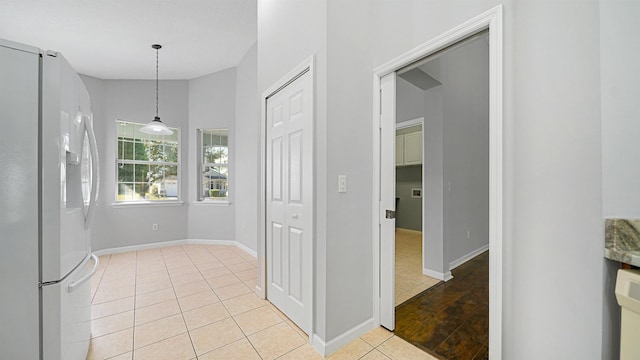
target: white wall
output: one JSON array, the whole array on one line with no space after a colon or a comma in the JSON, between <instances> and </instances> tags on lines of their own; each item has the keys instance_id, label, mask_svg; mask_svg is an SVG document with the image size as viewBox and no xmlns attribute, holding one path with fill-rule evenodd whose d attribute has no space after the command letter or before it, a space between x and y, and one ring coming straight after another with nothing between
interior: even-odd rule
<instances>
[{"instance_id":1,"label":"white wall","mask_svg":"<svg viewBox=\"0 0 640 360\"><path fill-rule=\"evenodd\" d=\"M425 210L424 267L429 270L444 274L450 270L449 263L458 264L460 259L466 259L468 255L488 245L489 241L488 196L488 131L489 121L488 103L488 43L486 39L480 39L443 54L420 68L429 75L437 79L442 85L423 91L399 78L397 84L397 117L399 122L416 115L425 116L424 147Z\"/></svg>"},{"instance_id":2,"label":"white wall","mask_svg":"<svg viewBox=\"0 0 640 360\"><path fill-rule=\"evenodd\" d=\"M126 206L114 207L116 192L116 119L144 123L153 119L155 108L155 81L137 80L102 80L86 76L82 76L91 97L94 120L94 125L100 160L100 188L97 205L91 232L93 251L97 250L173 240L184 239L187 233L187 223L186 212L183 205L173 206ZM189 170L185 145L188 131L188 88L187 81L160 81L160 117L167 125L181 129L181 191L184 198L187 187L186 183ZM154 223L159 225L159 231L151 231Z\"/></svg>"},{"instance_id":3,"label":"white wall","mask_svg":"<svg viewBox=\"0 0 640 360\"><path fill-rule=\"evenodd\" d=\"M638 146L638 138L640 134L640 105L639 96L640 72L635 70L640 62L640 43L636 37L640 32L640 3L636 1L614 0L600 0L601 71L602 100L603 206L605 217L640 218L640 166L635 166L636 159L640 158L640 146Z\"/></svg>"},{"instance_id":4,"label":"white wall","mask_svg":"<svg viewBox=\"0 0 640 360\"><path fill-rule=\"evenodd\" d=\"M258 74L257 79L259 95L308 57L315 56L315 131L315 171L317 175L315 179L316 196L314 200L316 217L315 222L316 229L314 238L315 296L314 333L322 339L326 339L326 299L327 293L326 285L327 241L326 225L327 211L326 201L327 183L327 157L326 153L327 141L326 91L327 57L327 13L326 0L283 0L279 1L258 1L258 48L257 52ZM263 239L258 242L258 256L265 256Z\"/></svg>"},{"instance_id":5,"label":"white wall","mask_svg":"<svg viewBox=\"0 0 640 360\"><path fill-rule=\"evenodd\" d=\"M251 250L256 250L259 170L258 139L259 127L257 111L256 70L257 46L254 45L236 68L229 69L190 80L178 81L160 81L160 116L167 125L179 127L181 131L181 194L184 205L176 206L149 205L145 206L111 206L115 199L115 166L116 142L115 119L145 123L154 115L155 95L155 82L134 80L104 80L82 75L92 99L95 128L101 163L101 184L96 219L91 232L94 250L184 239L237 240ZM197 151L196 130L202 128L226 128L230 130L229 149L231 161L229 168L230 205L208 205L197 202ZM152 223L159 223L159 231L151 231ZM236 227L236 212L242 219ZM236 152L238 141L243 147ZM241 233L236 236L236 228Z\"/></svg>"},{"instance_id":6,"label":"white wall","mask_svg":"<svg viewBox=\"0 0 640 360\"><path fill-rule=\"evenodd\" d=\"M449 52L434 60L440 69L438 80L442 83L444 149L443 147L444 193L444 217L445 265L463 258L487 245L489 240L489 85L488 42L481 38Z\"/></svg>"},{"instance_id":7,"label":"white wall","mask_svg":"<svg viewBox=\"0 0 640 360\"><path fill-rule=\"evenodd\" d=\"M252 250L256 250L259 170L258 139L259 131L256 84L256 44L249 51L237 68L233 68L186 81L160 81L160 116L167 125L180 127L181 133L181 194L184 206L111 206L115 199L115 166L116 143L115 119L146 123L153 114L155 100L155 82L132 80L103 80L86 76L82 76L92 98L92 106L101 163L101 179L100 194L92 236L94 250L182 239L237 240ZM231 161L229 169L231 205L211 205L197 202L197 151L196 130L202 128L226 128L230 130L229 149ZM240 235L236 237L236 211L243 220L237 224ZM159 231L150 231L153 223L159 224ZM236 152L236 142L240 142L242 149Z\"/></svg>"},{"instance_id":8,"label":"white wall","mask_svg":"<svg viewBox=\"0 0 640 360\"><path fill-rule=\"evenodd\" d=\"M188 141L184 147L188 152L189 167L194 170L188 174L189 183L188 192L183 198L188 202L188 224L187 237L190 239L235 240L235 203L236 189L235 166L237 162L235 158L236 84L236 68L232 68L189 80L188 84L189 94L188 98L189 110L189 126ZM224 128L229 129L229 181L230 205L212 204L197 202L197 183L198 179L197 152L197 130L205 128Z\"/></svg>"},{"instance_id":9,"label":"white wall","mask_svg":"<svg viewBox=\"0 0 640 360\"><path fill-rule=\"evenodd\" d=\"M602 350L602 305L603 227L602 223L600 129L598 3L594 1L554 1L523 0L504 2L504 151L503 314L503 359L559 358L591 358L599 356ZM462 3L417 0L400 2L376 1L376 53L376 64L384 62L493 7L498 1L469 1Z\"/></svg>"},{"instance_id":10,"label":"white wall","mask_svg":"<svg viewBox=\"0 0 640 360\"><path fill-rule=\"evenodd\" d=\"M640 32L640 2L626 0L606 1L600 0L600 40L601 50L600 57L603 175L603 217L640 218L640 169L637 165L637 160L640 156L640 147L637 142L640 135L640 88L640 72L635 70L640 62L640 42L635 38ZM616 262L607 260L604 267L605 285L603 296L605 305L603 311L604 344L617 351L610 358L618 358L620 318L620 310L614 295L616 272L620 265Z\"/></svg>"},{"instance_id":11,"label":"white wall","mask_svg":"<svg viewBox=\"0 0 640 360\"><path fill-rule=\"evenodd\" d=\"M235 187L238 191L234 191L235 213L235 240L255 251L257 247L259 217L260 159L260 125L259 106L257 88L257 44L253 44L236 69L236 103L235 148Z\"/></svg>"},{"instance_id":12,"label":"white wall","mask_svg":"<svg viewBox=\"0 0 640 360\"><path fill-rule=\"evenodd\" d=\"M449 270L448 262L444 260L444 197L443 150L444 146L443 121L443 94L442 85L424 91L424 105L425 109L423 147L424 152L423 156L424 202L423 258L423 268L445 275Z\"/></svg>"},{"instance_id":13,"label":"white wall","mask_svg":"<svg viewBox=\"0 0 640 360\"><path fill-rule=\"evenodd\" d=\"M327 10L327 52L328 56L327 83L327 191L327 339L333 339L359 324L371 319L373 314L372 233L372 183L373 165L371 161L372 136L372 71L373 67L371 42L373 9L371 0L355 0L351 1L329 0ZM348 176L348 192L342 195L337 192L337 178L340 173Z\"/></svg>"},{"instance_id":14,"label":"white wall","mask_svg":"<svg viewBox=\"0 0 640 360\"><path fill-rule=\"evenodd\" d=\"M504 182L503 357L508 359L553 358L590 358L602 352L602 252L603 244L601 184L599 65L598 3L594 1L556 1L523 0L504 2L505 43L504 100L505 121L504 130ZM371 163L370 144L365 127L372 117L370 101L365 99L371 92L371 69L423 43L496 5L498 1L407 1L397 2L377 0L344 3L336 1L320 1L300 1L260 2L258 13L258 90L264 89L311 53L319 53L317 107L319 168L326 164L326 185L317 192L319 213L316 243L316 289L326 287L326 304L318 297L317 325L326 322L326 340L332 339L342 332L359 324L370 316L363 313L372 310L366 283L371 277L372 264L366 257L371 254L370 221L365 219L371 212ZM333 190L335 176L343 172L349 175L349 189L364 189L341 198ZM364 135L354 141L350 134L352 127ZM324 279L322 266L330 263ZM321 202L326 195L326 213ZM327 132L322 131L325 119ZM374 17L370 17L372 2Z\"/></svg>"},{"instance_id":15,"label":"white wall","mask_svg":"<svg viewBox=\"0 0 640 360\"><path fill-rule=\"evenodd\" d=\"M510 358L546 357L589 358L602 353L602 273L604 240L602 214L602 190L599 59L598 5L596 1L559 1L550 6L548 2L514 2L506 14L505 103L506 125L505 169L506 207L504 290L504 354ZM570 336L566 336L566 327L573 329Z\"/></svg>"},{"instance_id":16,"label":"white wall","mask_svg":"<svg viewBox=\"0 0 640 360\"><path fill-rule=\"evenodd\" d=\"M396 97L397 101L396 110L396 123L401 123L410 120L423 117L425 109L424 108L424 91L401 77L399 75L396 79Z\"/></svg>"}]
</instances>

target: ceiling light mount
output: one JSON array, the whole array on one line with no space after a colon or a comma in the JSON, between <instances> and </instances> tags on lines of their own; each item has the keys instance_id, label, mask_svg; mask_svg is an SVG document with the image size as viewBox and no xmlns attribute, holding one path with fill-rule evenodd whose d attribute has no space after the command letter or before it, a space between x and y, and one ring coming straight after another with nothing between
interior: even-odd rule
<instances>
[{"instance_id":1,"label":"ceiling light mount","mask_svg":"<svg viewBox=\"0 0 640 360\"><path fill-rule=\"evenodd\" d=\"M151 47L156 50L156 114L153 120L140 129L140 131L147 134L156 135L170 135L174 132L168 128L160 119L158 110L159 108L159 68L159 64L158 51L163 47L159 44L153 44Z\"/></svg>"}]
</instances>

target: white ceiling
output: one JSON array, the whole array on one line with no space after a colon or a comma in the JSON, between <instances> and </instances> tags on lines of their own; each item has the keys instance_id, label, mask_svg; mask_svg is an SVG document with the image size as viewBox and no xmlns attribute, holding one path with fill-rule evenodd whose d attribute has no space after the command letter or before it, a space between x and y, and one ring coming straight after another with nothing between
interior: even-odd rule
<instances>
[{"instance_id":1,"label":"white ceiling","mask_svg":"<svg viewBox=\"0 0 640 360\"><path fill-rule=\"evenodd\" d=\"M24 0L0 0L0 38L61 52L77 72L104 79L155 79L155 50L150 47L156 42L164 46L159 52L159 70L161 79L189 79L236 66L257 38L257 0Z\"/></svg>"}]
</instances>

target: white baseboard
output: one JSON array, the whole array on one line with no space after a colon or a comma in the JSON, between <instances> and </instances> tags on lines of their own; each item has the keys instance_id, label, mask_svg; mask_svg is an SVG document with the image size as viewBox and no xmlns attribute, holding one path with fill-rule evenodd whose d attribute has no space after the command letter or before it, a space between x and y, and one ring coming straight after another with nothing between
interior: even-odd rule
<instances>
[{"instance_id":1,"label":"white baseboard","mask_svg":"<svg viewBox=\"0 0 640 360\"><path fill-rule=\"evenodd\" d=\"M326 356L325 354L326 344L323 339L320 338L317 334L313 334L311 338L311 344L321 355Z\"/></svg>"},{"instance_id":2,"label":"white baseboard","mask_svg":"<svg viewBox=\"0 0 640 360\"><path fill-rule=\"evenodd\" d=\"M352 328L333 339L327 342L321 339L318 335L314 334L312 338L312 345L322 356L328 356L349 343L376 327L375 319L371 318Z\"/></svg>"},{"instance_id":3,"label":"white baseboard","mask_svg":"<svg viewBox=\"0 0 640 360\"><path fill-rule=\"evenodd\" d=\"M473 251L455 260L450 262L449 266L449 270L452 270L473 258L489 249L489 244L486 244L480 248Z\"/></svg>"},{"instance_id":4,"label":"white baseboard","mask_svg":"<svg viewBox=\"0 0 640 360\"><path fill-rule=\"evenodd\" d=\"M237 241L236 240L234 245L239 248L250 254L255 258L257 258L257 252L251 249L242 243Z\"/></svg>"},{"instance_id":5,"label":"white baseboard","mask_svg":"<svg viewBox=\"0 0 640 360\"><path fill-rule=\"evenodd\" d=\"M445 282L451 280L453 277L450 271L449 271L445 273L435 271L430 269L424 268L422 270L423 275L429 276Z\"/></svg>"},{"instance_id":6,"label":"white baseboard","mask_svg":"<svg viewBox=\"0 0 640 360\"><path fill-rule=\"evenodd\" d=\"M128 252L134 251L138 251L157 248L170 246L183 245L187 244L187 239L177 240L162 242L144 244L112 248L99 250L93 253L99 256Z\"/></svg>"},{"instance_id":7,"label":"white baseboard","mask_svg":"<svg viewBox=\"0 0 640 360\"><path fill-rule=\"evenodd\" d=\"M144 250L179 245L193 244L216 245L228 245L235 246L240 249L253 256L253 257L257 257L257 253L240 242L233 240L220 240L198 239L184 239L180 240L177 240L153 243L120 247L100 250L93 252L98 256L120 253L127 252Z\"/></svg>"},{"instance_id":8,"label":"white baseboard","mask_svg":"<svg viewBox=\"0 0 640 360\"><path fill-rule=\"evenodd\" d=\"M255 291L257 295L261 298L266 300L266 296L262 290L262 288L258 285L255 286Z\"/></svg>"}]
</instances>

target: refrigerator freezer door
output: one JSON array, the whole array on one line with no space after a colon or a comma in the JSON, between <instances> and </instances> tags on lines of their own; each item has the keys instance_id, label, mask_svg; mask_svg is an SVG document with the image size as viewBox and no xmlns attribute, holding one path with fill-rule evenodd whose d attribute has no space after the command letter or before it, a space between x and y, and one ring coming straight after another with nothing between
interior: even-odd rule
<instances>
[{"instance_id":1,"label":"refrigerator freezer door","mask_svg":"<svg viewBox=\"0 0 640 360\"><path fill-rule=\"evenodd\" d=\"M42 179L42 275L42 282L59 281L69 274L89 253L90 245L87 231L85 227L85 201L83 195L86 180L83 168L84 147L87 121L91 118L89 95L82 81L60 54L47 54L43 57L42 84Z\"/></svg>"},{"instance_id":2,"label":"refrigerator freezer door","mask_svg":"<svg viewBox=\"0 0 640 360\"><path fill-rule=\"evenodd\" d=\"M39 181L38 150L38 82L39 54L37 50L30 52L27 47L5 41L0 39L0 120L2 127L0 135L0 227L2 248L0 252L0 359L38 359L39 306L38 219L38 185Z\"/></svg>"},{"instance_id":3,"label":"refrigerator freezer door","mask_svg":"<svg viewBox=\"0 0 640 360\"><path fill-rule=\"evenodd\" d=\"M43 311L43 326L42 330L43 338L43 360L82 360L86 358L90 340L91 322L91 308L90 303L91 283L90 279L98 264L96 258L89 256L79 266L61 282L42 287Z\"/></svg>"}]
</instances>

